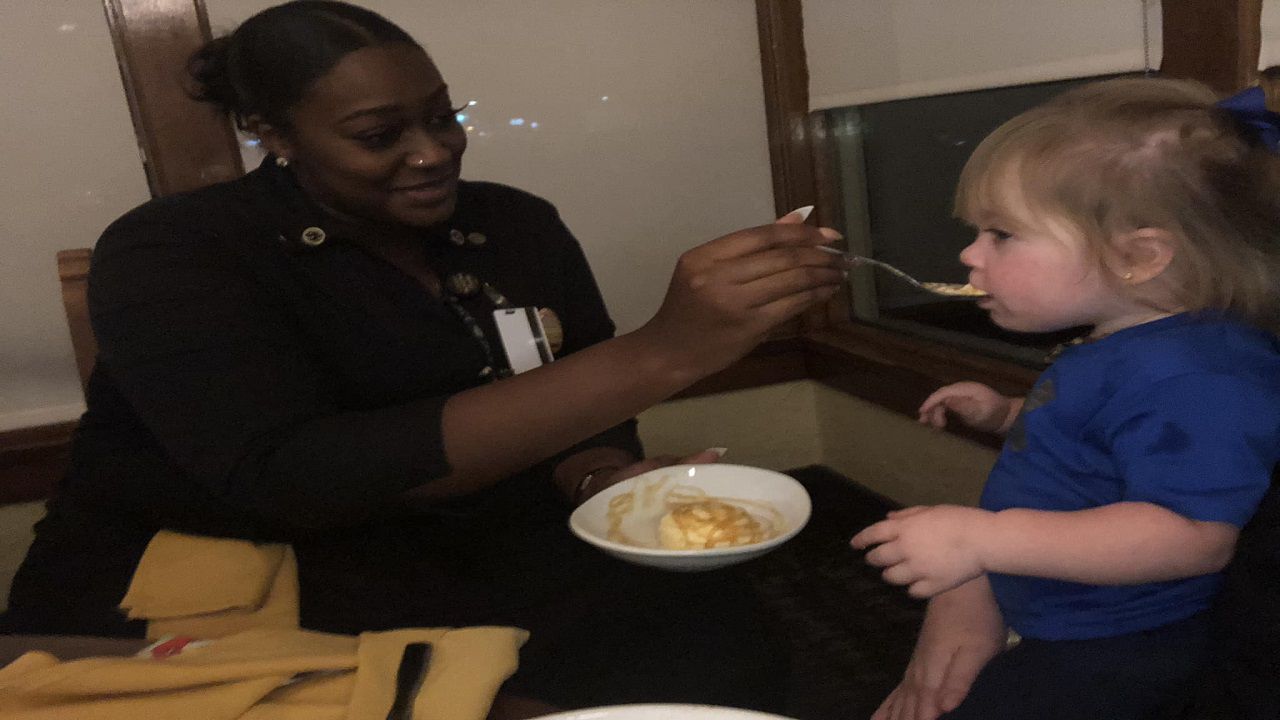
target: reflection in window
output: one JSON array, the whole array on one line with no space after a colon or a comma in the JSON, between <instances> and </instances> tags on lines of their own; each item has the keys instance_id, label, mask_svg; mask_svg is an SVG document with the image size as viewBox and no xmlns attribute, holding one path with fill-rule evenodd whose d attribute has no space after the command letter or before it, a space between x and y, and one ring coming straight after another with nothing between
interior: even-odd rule
<instances>
[{"instance_id":1,"label":"reflection in window","mask_svg":"<svg viewBox=\"0 0 1280 720\"><path fill-rule=\"evenodd\" d=\"M952 217L952 202L960 171L976 144L1004 121L1074 85L1098 79L1089 78L892 101L824 111L836 157L831 159L836 170L850 250L894 265L925 281L967 283L967 270L958 260L959 251L971 241L973 231ZM851 272L854 319L937 340L1035 367L1045 366L1045 357L1053 347L1082 333L1080 329L1042 334L1011 333L996 327L972 301L934 297L866 266Z\"/></svg>"}]
</instances>

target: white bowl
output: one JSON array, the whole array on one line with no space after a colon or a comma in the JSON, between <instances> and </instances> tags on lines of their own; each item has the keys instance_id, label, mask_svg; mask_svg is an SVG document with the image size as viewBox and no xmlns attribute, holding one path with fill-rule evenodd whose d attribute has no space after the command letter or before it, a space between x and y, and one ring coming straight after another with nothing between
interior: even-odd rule
<instances>
[{"instance_id":1,"label":"white bowl","mask_svg":"<svg viewBox=\"0 0 1280 720\"><path fill-rule=\"evenodd\" d=\"M788 720L781 716L743 709L706 705L676 704L632 704L600 707L568 711L541 716L531 720Z\"/></svg>"},{"instance_id":2,"label":"white bowl","mask_svg":"<svg viewBox=\"0 0 1280 720\"><path fill-rule=\"evenodd\" d=\"M701 465L678 465L657 469L622 482L601 491L575 510L569 520L571 531L581 539L624 561L674 571L703 571L738 563L760 556L787 541L801 530L810 517L811 505L807 492L795 479L777 472L753 467L717 463ZM610 540L609 504L613 498L640 488L651 487L665 478L669 479L664 489L677 485L700 489L710 496L749 501L743 508L753 512L752 503L765 503L777 512L781 520L781 529L777 535L762 542L740 546L690 550L674 550L661 548L657 541L659 517L665 512L657 502L641 512L639 499L633 523L627 531L635 530L636 540L652 546L644 547ZM642 489L637 498L645 496Z\"/></svg>"}]
</instances>

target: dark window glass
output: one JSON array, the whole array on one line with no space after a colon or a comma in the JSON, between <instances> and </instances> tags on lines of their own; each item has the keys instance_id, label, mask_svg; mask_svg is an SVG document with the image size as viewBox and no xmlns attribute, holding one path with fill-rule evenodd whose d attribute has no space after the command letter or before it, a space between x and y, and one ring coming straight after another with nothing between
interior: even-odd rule
<instances>
[{"instance_id":1,"label":"dark window glass","mask_svg":"<svg viewBox=\"0 0 1280 720\"><path fill-rule=\"evenodd\" d=\"M884 102L825 111L834 140L836 166L846 221L845 233L851 251L893 264L921 280L966 283L968 270L958 261L958 254L972 239L973 231L952 216L954 193L961 169L977 143L1004 121L1075 85L1100 79L1087 78ZM1041 368L1052 347L1082 334L1083 328L1044 334L1011 333L996 327L972 301L931 296L872 268L857 268L851 275L855 319L947 342L972 350Z\"/></svg>"}]
</instances>

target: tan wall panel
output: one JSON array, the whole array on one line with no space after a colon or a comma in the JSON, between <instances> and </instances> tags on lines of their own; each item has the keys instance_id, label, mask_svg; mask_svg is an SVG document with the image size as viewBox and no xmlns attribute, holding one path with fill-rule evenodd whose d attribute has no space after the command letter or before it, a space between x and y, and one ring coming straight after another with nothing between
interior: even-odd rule
<instances>
[{"instance_id":1,"label":"tan wall panel","mask_svg":"<svg viewBox=\"0 0 1280 720\"><path fill-rule=\"evenodd\" d=\"M669 402L648 410L640 416L640 432L649 454L681 454L719 445L730 448L724 461L781 470L812 464L824 464L871 489L908 505L946 503L975 504L996 455L993 449L922 426L901 415L813 381L804 380Z\"/></svg>"},{"instance_id":2,"label":"tan wall panel","mask_svg":"<svg viewBox=\"0 0 1280 720\"><path fill-rule=\"evenodd\" d=\"M781 470L821 462L820 435L814 401L815 382L797 381L664 403L640 414L640 434L649 455L673 454L682 455L712 447L728 447L724 462Z\"/></svg>"},{"instance_id":3,"label":"tan wall panel","mask_svg":"<svg viewBox=\"0 0 1280 720\"><path fill-rule=\"evenodd\" d=\"M907 417L819 384L815 392L817 423L820 429L823 463L873 490L907 505L948 503L975 504L996 456L994 450L943 432L924 427Z\"/></svg>"}]
</instances>

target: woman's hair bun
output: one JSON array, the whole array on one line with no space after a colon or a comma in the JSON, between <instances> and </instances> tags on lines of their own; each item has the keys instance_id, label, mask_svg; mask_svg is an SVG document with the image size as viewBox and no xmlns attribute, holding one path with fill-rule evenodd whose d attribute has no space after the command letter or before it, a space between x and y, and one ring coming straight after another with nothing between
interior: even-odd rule
<instances>
[{"instance_id":1,"label":"woman's hair bun","mask_svg":"<svg viewBox=\"0 0 1280 720\"><path fill-rule=\"evenodd\" d=\"M238 117L243 111L229 72L229 56L231 48L231 36L224 36L209 41L191 56L187 64L187 72L189 79L187 90L189 95L196 100L213 104L225 112Z\"/></svg>"}]
</instances>

